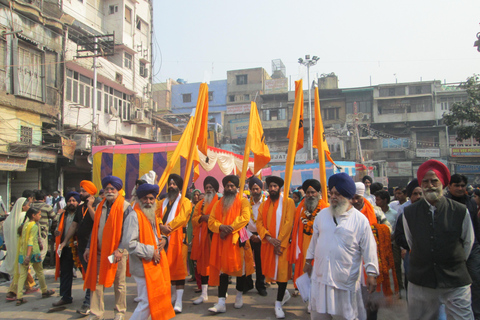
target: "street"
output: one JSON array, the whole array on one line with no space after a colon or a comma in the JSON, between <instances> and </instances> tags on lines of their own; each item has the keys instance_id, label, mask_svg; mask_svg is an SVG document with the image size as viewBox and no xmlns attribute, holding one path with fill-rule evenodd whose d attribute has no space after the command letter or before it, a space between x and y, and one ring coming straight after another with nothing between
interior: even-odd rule
<instances>
[{"instance_id":1,"label":"street","mask_svg":"<svg viewBox=\"0 0 480 320\"><path fill-rule=\"evenodd\" d=\"M230 285L227 300L227 313L214 315L207 310L217 301L217 288L209 288L209 302L196 306L191 303L199 294L193 292L196 286L193 282L187 282L183 301L183 313L177 315L176 319L195 319L199 317L206 319L275 319L273 306L277 291L275 284L268 288L268 296L264 297L257 294L255 289L244 295L244 307L236 310L233 306L235 299L235 284ZM76 309L80 308L84 297L82 276L77 272L78 278L73 280L73 303L66 306L65 310L49 313L52 302L58 301L59 283L54 281L54 269L46 269L45 274L49 289L57 290L55 296L42 300L40 291L35 293L24 296L28 302L18 307L12 302L6 302L5 297L9 283L0 283L0 319L53 319L57 320L70 319L78 319L82 316L76 313ZM382 306L379 312L378 319L399 320L408 320L406 313L406 300L402 299L391 303L390 307ZM283 306L287 319L308 319L310 315L306 314L306 306L299 297L293 297ZM136 285L133 278L127 278L127 310L126 319L130 317L136 306L133 300L136 296ZM106 289L105 306L106 312L105 319L113 319L114 315L113 308L113 288ZM293 283L289 281L288 290L293 293Z\"/></svg>"}]
</instances>

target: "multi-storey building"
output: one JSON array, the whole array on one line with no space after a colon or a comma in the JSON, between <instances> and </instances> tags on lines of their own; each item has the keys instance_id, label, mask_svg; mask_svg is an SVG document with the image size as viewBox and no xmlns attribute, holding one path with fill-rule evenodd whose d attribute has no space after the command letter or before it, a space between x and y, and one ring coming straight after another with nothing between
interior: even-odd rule
<instances>
[{"instance_id":1,"label":"multi-storey building","mask_svg":"<svg viewBox=\"0 0 480 320\"><path fill-rule=\"evenodd\" d=\"M61 146L59 142L60 116L63 97L62 87L63 81L62 63L64 39L62 14L57 4L50 1L40 1L0 0L0 7L0 119L0 187L0 193L9 211L8 203L12 197L20 197L24 189L44 189L53 190L57 188L58 167L61 156Z\"/></svg>"},{"instance_id":2,"label":"multi-storey building","mask_svg":"<svg viewBox=\"0 0 480 320\"><path fill-rule=\"evenodd\" d=\"M114 144L124 138L140 142L156 141L159 133L151 119L157 108L152 99L152 4L150 0L104 0L72 1L61 1L63 13L70 21L67 28L68 37L65 44L65 75L66 79L64 89L65 101L62 114L65 133L77 141L77 155L79 159L89 153L91 145ZM65 186L77 185L78 180L85 177L85 170L76 166L65 167ZM96 54L99 58L92 58ZM95 84L95 71L97 79Z\"/></svg>"}]
</instances>

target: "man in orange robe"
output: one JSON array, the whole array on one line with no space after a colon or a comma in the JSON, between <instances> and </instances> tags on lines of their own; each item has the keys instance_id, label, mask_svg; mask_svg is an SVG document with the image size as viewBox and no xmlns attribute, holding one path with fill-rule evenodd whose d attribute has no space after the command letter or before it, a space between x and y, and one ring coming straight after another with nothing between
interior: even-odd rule
<instances>
[{"instance_id":1,"label":"man in orange robe","mask_svg":"<svg viewBox=\"0 0 480 320\"><path fill-rule=\"evenodd\" d=\"M312 237L313 227L313 223L319 211L329 206L328 202L321 198L321 185L319 181L315 179L308 179L303 182L302 188L305 192L305 196L304 198L296 209L294 221L294 226L292 231L291 244L289 255L289 261L291 264L295 264L295 270L293 280L295 287L296 279L303 274L303 270L307 252Z\"/></svg>"},{"instance_id":2,"label":"man in orange robe","mask_svg":"<svg viewBox=\"0 0 480 320\"><path fill-rule=\"evenodd\" d=\"M168 237L169 245L167 251L167 258L169 263L172 288L171 289L171 299L175 312L181 313L183 308L182 301L185 284L185 280L187 276L187 268L186 263L188 251L188 246L184 243L185 235L184 229L188 221L189 215L193 209L191 203L187 198L183 198L180 192L183 186L183 178L176 174L170 174L168 178L168 196L157 204L156 215L159 220L160 228L161 233Z\"/></svg>"},{"instance_id":3,"label":"man in orange robe","mask_svg":"<svg viewBox=\"0 0 480 320\"><path fill-rule=\"evenodd\" d=\"M136 190L137 201L134 207L134 212L129 215L125 221L125 232L122 240L122 244L128 251L130 255L129 264L131 273L136 281L139 301L137 306L130 319L135 320L146 320L151 316L152 320L161 320L175 318L175 313L169 300L171 293L170 274L168 261L165 253L164 248L167 243L167 237L161 235L155 212L156 206L156 200L159 190L159 186L151 184L141 184Z\"/></svg>"},{"instance_id":4,"label":"man in orange robe","mask_svg":"<svg viewBox=\"0 0 480 320\"><path fill-rule=\"evenodd\" d=\"M365 185L360 182L356 182L355 185L356 189L356 193L351 200L352 205L359 211L365 215L369 221L370 225L373 225L374 223L383 224L387 225L391 231L392 227L386 218L385 214L383 212L380 207L372 205L369 201L365 201L364 195L365 189Z\"/></svg>"},{"instance_id":5,"label":"man in orange robe","mask_svg":"<svg viewBox=\"0 0 480 320\"><path fill-rule=\"evenodd\" d=\"M209 229L213 232L210 255L210 272L209 285L214 286L218 286L218 303L208 310L215 313L222 313L226 312L225 300L228 287L229 276L236 276L236 288L237 292L234 307L238 309L243 306L243 294L246 276L252 274L254 270L253 263L253 256L249 242L248 237L244 228L249 223L251 211L249 201L241 196L237 194L239 187L239 178L234 175L230 175L223 178L222 183L224 187L224 195L221 200L216 203L212 209L208 222Z\"/></svg>"},{"instance_id":6,"label":"man in orange robe","mask_svg":"<svg viewBox=\"0 0 480 320\"><path fill-rule=\"evenodd\" d=\"M284 197L280 195L280 191L284 184L283 178L271 176L265 178L269 193L269 198L259 206L257 221L257 230L262 242L261 253L262 251L262 270L268 282L272 280L277 281L278 287L277 298L275 304L275 314L277 319L286 318L282 308L282 301L284 298L288 281L291 277L291 265L288 260L288 252L291 232L293 227L293 221L295 213L295 204L293 200L289 198L287 204L287 209L283 208L284 202Z\"/></svg>"},{"instance_id":7,"label":"man in orange robe","mask_svg":"<svg viewBox=\"0 0 480 320\"><path fill-rule=\"evenodd\" d=\"M204 183L205 198L198 202L195 207L192 219L193 231L193 236L191 258L192 260L196 261L196 268L201 277L202 292L200 297L193 301L193 304L198 305L208 300L208 290L209 266L211 237L211 233L208 228L208 220L213 207L218 200L219 183L214 177L209 176L205 178Z\"/></svg>"},{"instance_id":8,"label":"man in orange robe","mask_svg":"<svg viewBox=\"0 0 480 320\"><path fill-rule=\"evenodd\" d=\"M125 318L126 306L126 280L128 252L121 246L121 242L123 231L123 222L126 218L133 210L130 205L118 191L122 191L123 183L120 178L113 176L107 176L102 179L102 186L105 191L105 197L96 209L90 241L84 254L84 258L88 263L87 270L85 277L84 289L90 289L92 293L90 302L91 314L88 320L103 319L104 309L104 289L114 285L115 297L115 316L114 320L122 320Z\"/></svg>"}]
</instances>

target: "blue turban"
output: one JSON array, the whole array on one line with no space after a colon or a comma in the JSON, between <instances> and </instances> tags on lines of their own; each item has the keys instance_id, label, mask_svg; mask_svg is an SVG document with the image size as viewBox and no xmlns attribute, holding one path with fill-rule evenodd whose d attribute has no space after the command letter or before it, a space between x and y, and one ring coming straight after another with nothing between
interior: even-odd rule
<instances>
[{"instance_id":1,"label":"blue turban","mask_svg":"<svg viewBox=\"0 0 480 320\"><path fill-rule=\"evenodd\" d=\"M115 176L114 176L108 175L110 176L107 176L102 179L102 186L104 190L106 188L108 184L110 184L116 189L119 191L122 189L123 185L123 183L121 179Z\"/></svg>"},{"instance_id":2,"label":"blue turban","mask_svg":"<svg viewBox=\"0 0 480 320\"><path fill-rule=\"evenodd\" d=\"M68 202L71 197L75 197L73 198L79 203L81 202L80 198L80 194L78 192L72 191L68 193L67 193L65 197L65 201Z\"/></svg>"},{"instance_id":3,"label":"blue turban","mask_svg":"<svg viewBox=\"0 0 480 320\"><path fill-rule=\"evenodd\" d=\"M354 196L356 192L356 187L354 182L352 178L346 173L342 172L342 173L335 174L330 177L328 181L328 186L330 190L334 187L335 187L338 192L343 196L348 199L352 199Z\"/></svg>"},{"instance_id":4,"label":"blue turban","mask_svg":"<svg viewBox=\"0 0 480 320\"><path fill-rule=\"evenodd\" d=\"M150 184L146 183L139 186L137 190L137 197L140 199L150 194L151 194L156 198L159 192L159 186L155 184Z\"/></svg>"},{"instance_id":5,"label":"blue turban","mask_svg":"<svg viewBox=\"0 0 480 320\"><path fill-rule=\"evenodd\" d=\"M261 189L263 189L263 182L259 179L256 177L254 176L249 179L249 188L252 189L254 185L259 185L257 186Z\"/></svg>"}]
</instances>

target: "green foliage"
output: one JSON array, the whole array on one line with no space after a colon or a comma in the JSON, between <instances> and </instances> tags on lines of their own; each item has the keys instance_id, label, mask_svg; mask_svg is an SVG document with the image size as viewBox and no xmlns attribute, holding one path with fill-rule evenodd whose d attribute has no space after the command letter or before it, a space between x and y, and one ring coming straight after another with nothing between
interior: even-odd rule
<instances>
[{"instance_id":1,"label":"green foliage","mask_svg":"<svg viewBox=\"0 0 480 320\"><path fill-rule=\"evenodd\" d=\"M468 96L465 101L454 103L450 109L450 112L443 115L444 123L451 129L455 130L459 141L473 137L480 141L480 81L478 75L474 75L468 78L466 82L461 84L461 87L465 89Z\"/></svg>"}]
</instances>

